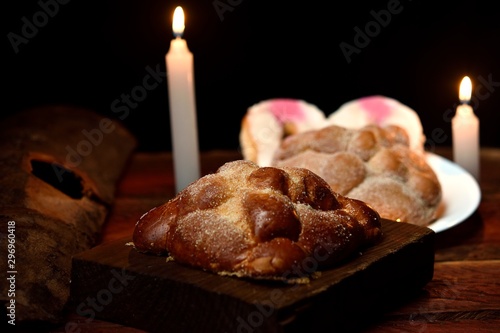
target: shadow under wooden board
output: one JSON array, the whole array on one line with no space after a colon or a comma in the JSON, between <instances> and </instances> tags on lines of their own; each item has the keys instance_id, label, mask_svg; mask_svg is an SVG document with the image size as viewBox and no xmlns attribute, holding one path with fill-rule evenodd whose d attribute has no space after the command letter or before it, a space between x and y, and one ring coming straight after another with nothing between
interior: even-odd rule
<instances>
[{"instance_id":1,"label":"shadow under wooden board","mask_svg":"<svg viewBox=\"0 0 500 333\"><path fill-rule=\"evenodd\" d=\"M171 262L166 262L166 258L138 253L132 246L127 245L131 238L107 243L75 256L73 260L71 291L71 308L76 314L92 319L97 318L153 332L297 332L307 327L324 327L331 331L350 330L381 315L384 310L413 295L432 279L434 268L434 230L410 224L382 220L384 237L381 242L336 267L322 271L320 276L308 284L294 285L277 282L267 282L220 276Z\"/></svg>"}]
</instances>

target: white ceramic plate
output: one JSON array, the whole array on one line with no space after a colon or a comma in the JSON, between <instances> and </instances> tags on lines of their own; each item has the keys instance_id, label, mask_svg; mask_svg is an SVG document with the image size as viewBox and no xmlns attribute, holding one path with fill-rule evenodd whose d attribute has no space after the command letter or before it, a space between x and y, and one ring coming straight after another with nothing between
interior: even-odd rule
<instances>
[{"instance_id":1,"label":"white ceramic plate","mask_svg":"<svg viewBox=\"0 0 500 333\"><path fill-rule=\"evenodd\" d=\"M458 165L442 157L432 153L427 153L427 160L429 164L433 169L437 175L442 187L442 199L444 206L440 218L428 226L437 233L448 229L462 222L474 212L480 203L481 195L480 187L474 177L464 169Z\"/></svg>"}]
</instances>

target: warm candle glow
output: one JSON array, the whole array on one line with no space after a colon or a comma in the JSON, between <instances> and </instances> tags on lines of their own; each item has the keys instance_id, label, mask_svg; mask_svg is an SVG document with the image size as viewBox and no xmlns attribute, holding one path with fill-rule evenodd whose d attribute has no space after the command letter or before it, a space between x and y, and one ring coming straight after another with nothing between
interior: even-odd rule
<instances>
[{"instance_id":1,"label":"warm candle glow","mask_svg":"<svg viewBox=\"0 0 500 333\"><path fill-rule=\"evenodd\" d=\"M453 154L455 162L467 170L477 181L479 178L479 120L474 113L472 106L469 103L471 99L472 91L472 84L469 77L465 76L462 80L460 85L459 92L460 105L457 106L456 113L452 120L453 150Z\"/></svg>"},{"instance_id":2,"label":"warm candle glow","mask_svg":"<svg viewBox=\"0 0 500 333\"><path fill-rule=\"evenodd\" d=\"M181 7L177 7L174 12L172 26L175 37L171 41L169 50L166 56L167 77L169 96L169 109L172 140L172 145L176 191L179 192L191 183L200 177L200 167L198 141L195 96L193 55L189 50L186 40L181 37L184 30L184 13Z\"/></svg>"},{"instance_id":3,"label":"warm candle glow","mask_svg":"<svg viewBox=\"0 0 500 333\"><path fill-rule=\"evenodd\" d=\"M185 28L184 21L185 21L184 17L184 13L182 7L178 6L177 6L174 12L173 19L172 27L174 35L178 37L182 36L183 33Z\"/></svg>"},{"instance_id":4,"label":"warm candle glow","mask_svg":"<svg viewBox=\"0 0 500 333\"><path fill-rule=\"evenodd\" d=\"M462 80L460 85L459 94L459 100L463 103L467 103L470 101L472 92L472 84L470 78L466 75Z\"/></svg>"}]
</instances>

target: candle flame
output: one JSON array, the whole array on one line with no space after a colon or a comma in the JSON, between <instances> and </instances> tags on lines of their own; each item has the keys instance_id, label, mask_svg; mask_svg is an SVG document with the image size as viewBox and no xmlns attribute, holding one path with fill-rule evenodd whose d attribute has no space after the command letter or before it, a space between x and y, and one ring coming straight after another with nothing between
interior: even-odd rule
<instances>
[{"instance_id":1,"label":"candle flame","mask_svg":"<svg viewBox=\"0 0 500 333\"><path fill-rule=\"evenodd\" d=\"M183 10L181 6L177 6L174 11L173 18L172 28L175 36L178 37L182 36L183 33L185 28L184 21L184 14Z\"/></svg>"},{"instance_id":2,"label":"candle flame","mask_svg":"<svg viewBox=\"0 0 500 333\"><path fill-rule=\"evenodd\" d=\"M460 85L459 94L459 98L462 103L467 103L469 102L471 98L472 88L472 84L470 78L466 75L462 80Z\"/></svg>"}]
</instances>

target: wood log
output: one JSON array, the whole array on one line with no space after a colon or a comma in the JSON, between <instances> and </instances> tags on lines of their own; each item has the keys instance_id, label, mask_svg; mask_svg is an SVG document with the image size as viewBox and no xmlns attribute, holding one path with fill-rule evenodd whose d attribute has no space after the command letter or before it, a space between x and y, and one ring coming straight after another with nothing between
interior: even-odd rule
<instances>
[{"instance_id":1,"label":"wood log","mask_svg":"<svg viewBox=\"0 0 500 333\"><path fill-rule=\"evenodd\" d=\"M115 187L137 143L135 138L121 123L86 109L70 106L58 105L26 110L4 120L0 126L0 229L1 249L0 271L6 272L10 280L2 278L0 284L0 300L9 319L14 319L13 323L39 322L58 323L62 321L70 292L71 260L74 255L90 248L96 244L101 230L114 199Z\"/></svg>"}]
</instances>

